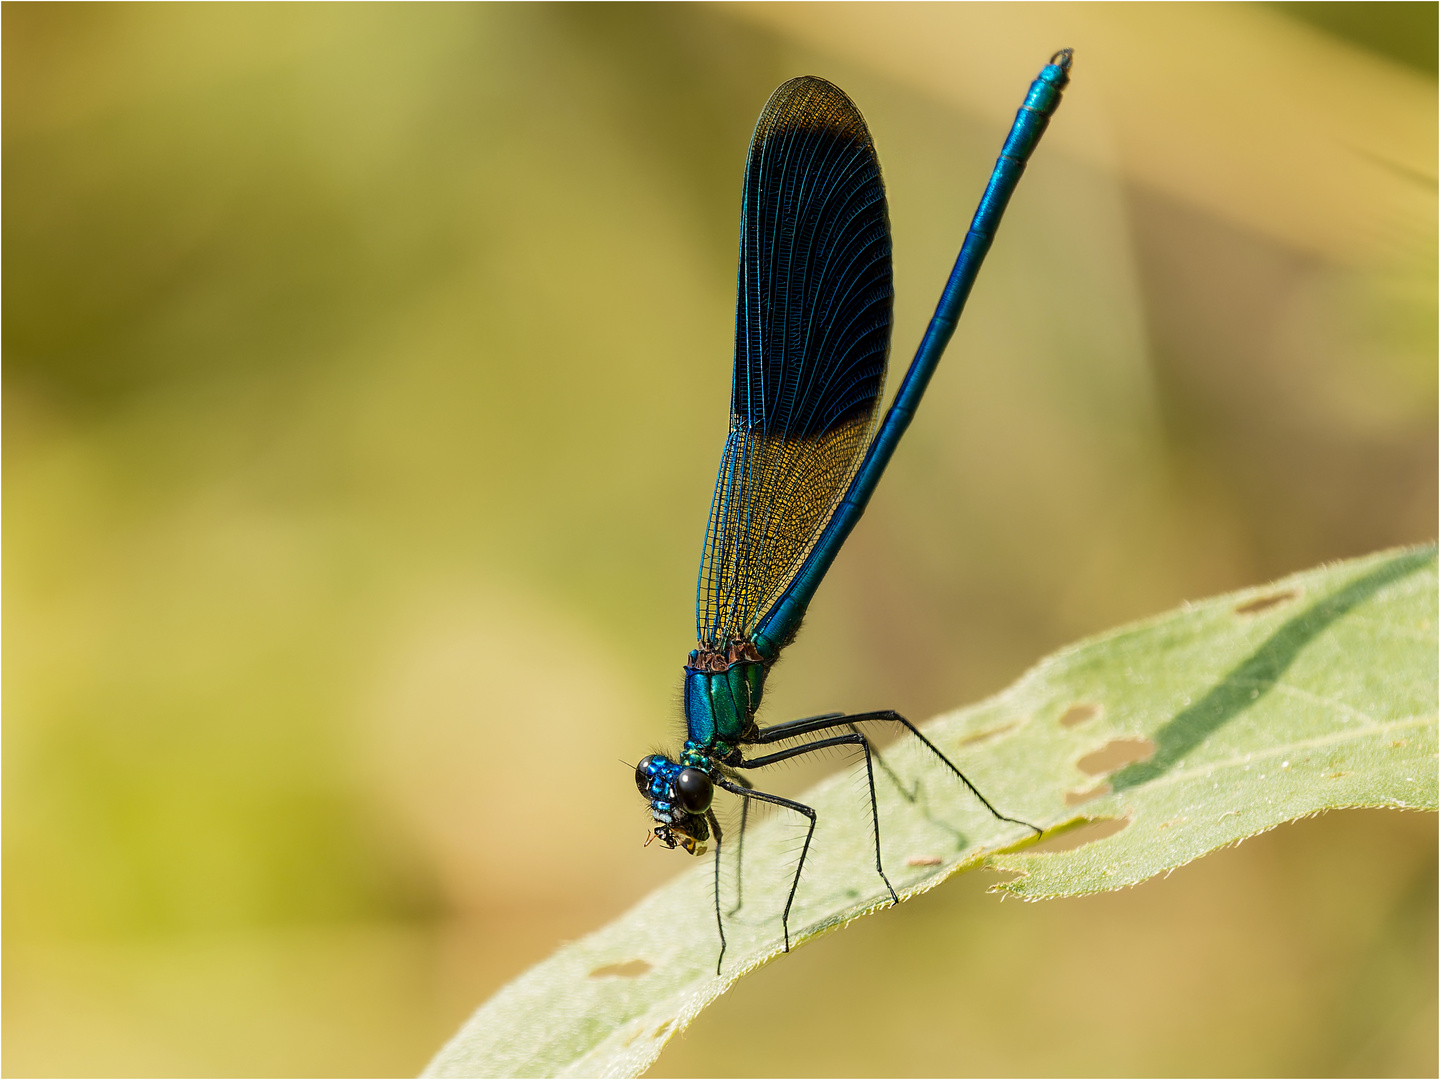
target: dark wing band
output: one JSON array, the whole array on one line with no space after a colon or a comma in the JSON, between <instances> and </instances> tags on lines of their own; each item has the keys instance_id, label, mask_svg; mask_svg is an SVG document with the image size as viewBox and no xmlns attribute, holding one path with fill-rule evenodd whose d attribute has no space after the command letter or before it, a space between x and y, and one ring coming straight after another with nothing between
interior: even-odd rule
<instances>
[{"instance_id":1,"label":"dark wing band","mask_svg":"<svg viewBox=\"0 0 1440 1080\"><path fill-rule=\"evenodd\" d=\"M783 596L853 477L871 435L884 382L892 318L891 243L885 195L878 160L864 119L845 93L824 80L808 76L790 80L774 92L757 123L746 164L741 224L736 339L730 426L713 500L697 590L697 638L702 647L719 648L745 638Z\"/></svg>"}]
</instances>

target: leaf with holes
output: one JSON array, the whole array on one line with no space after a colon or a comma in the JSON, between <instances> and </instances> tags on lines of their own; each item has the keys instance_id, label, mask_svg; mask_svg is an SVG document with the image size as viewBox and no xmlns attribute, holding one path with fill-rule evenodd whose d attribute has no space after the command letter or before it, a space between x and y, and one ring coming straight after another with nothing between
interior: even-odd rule
<instances>
[{"instance_id":1,"label":"leaf with holes","mask_svg":"<svg viewBox=\"0 0 1440 1080\"><path fill-rule=\"evenodd\" d=\"M1074 896L1131 885L1290 820L1341 806L1437 810L1437 585L1435 548L1383 553L1295 575L1271 586L1213 599L1079 643L1047 658L999 696L935 720L925 731L999 807L1046 828L1046 838L1034 844L1026 830L992 818L911 739L886 752L879 793L885 867L903 900L960 871L986 865L1019 875L997 887L1026 900ZM797 839L793 823L778 817L751 828L744 843L743 905L725 921L729 949L719 976L711 866L697 864L611 925L562 949L487 1001L430 1065L427 1076L634 1076L650 1066L666 1042L739 978L782 953L780 917ZM802 797L820 813L815 842L791 917L792 940L801 943L890 904L874 868L867 802L846 770ZM723 864L726 907L735 903L734 860Z\"/></svg>"}]
</instances>

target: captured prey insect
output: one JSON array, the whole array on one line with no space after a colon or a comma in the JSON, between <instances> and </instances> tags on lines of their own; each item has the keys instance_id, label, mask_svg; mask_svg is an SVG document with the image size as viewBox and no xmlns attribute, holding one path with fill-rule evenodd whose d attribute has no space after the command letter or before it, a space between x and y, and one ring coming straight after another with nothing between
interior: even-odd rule
<instances>
[{"instance_id":1,"label":"captured prey insect","mask_svg":"<svg viewBox=\"0 0 1440 1080\"><path fill-rule=\"evenodd\" d=\"M999 819L1041 831L996 809L942 752L904 717L892 711L822 715L761 727L756 721L768 671L794 637L814 593L868 503L943 354L1012 193L1068 82L1071 50L1057 52L1031 85L992 174L934 315L885 419L876 429L889 349L893 299L889 221L879 163L865 120L846 94L822 78L807 76L784 82L766 103L753 134L744 174L730 424L712 503L698 580L696 647L685 666L683 699L688 738L677 758L650 754L636 766L636 782L655 820L650 838L700 856L713 836L716 862L715 907L723 962L725 939L719 888L720 825L711 806L717 786L745 801L771 804L808 818L808 828L782 916L785 948L790 948L789 917L818 818L813 807L754 788L740 772L839 747L859 747L866 763L877 870L894 903L899 901L882 864L872 748L856 724L881 721L911 732ZM808 737L809 741L757 754L755 749Z\"/></svg>"}]
</instances>

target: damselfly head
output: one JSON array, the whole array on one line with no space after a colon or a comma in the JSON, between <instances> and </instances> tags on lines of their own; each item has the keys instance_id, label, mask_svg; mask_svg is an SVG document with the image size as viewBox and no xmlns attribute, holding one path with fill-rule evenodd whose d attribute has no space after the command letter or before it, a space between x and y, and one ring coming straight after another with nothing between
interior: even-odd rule
<instances>
[{"instance_id":1,"label":"damselfly head","mask_svg":"<svg viewBox=\"0 0 1440 1080\"><path fill-rule=\"evenodd\" d=\"M636 767L635 775L638 791L650 801L653 807L663 805L666 809L673 808L690 815L703 815L713 802L714 786L710 776L701 769L677 764L664 756L656 754L643 758Z\"/></svg>"},{"instance_id":2,"label":"damselfly head","mask_svg":"<svg viewBox=\"0 0 1440 1080\"><path fill-rule=\"evenodd\" d=\"M690 854L699 855L705 852L710 830L705 816L713 800L714 787L709 775L700 769L680 765L663 755L655 754L643 758L636 767L635 777L638 790L648 800L655 825L650 836L672 850L678 846Z\"/></svg>"}]
</instances>

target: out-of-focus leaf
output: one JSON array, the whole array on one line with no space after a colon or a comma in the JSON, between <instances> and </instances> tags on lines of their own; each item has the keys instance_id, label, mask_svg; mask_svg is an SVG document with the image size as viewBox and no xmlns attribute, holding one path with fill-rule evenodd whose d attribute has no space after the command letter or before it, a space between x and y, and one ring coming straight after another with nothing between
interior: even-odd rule
<instances>
[{"instance_id":1,"label":"out-of-focus leaf","mask_svg":"<svg viewBox=\"0 0 1440 1080\"><path fill-rule=\"evenodd\" d=\"M911 740L887 753L879 790L885 864L902 898L928 890L956 872L984 865L1020 874L997 887L1027 900L1076 895L1128 886L1293 819L1344 806L1437 810L1437 583L1434 547L1384 553L1295 575L1272 585L1206 601L1075 645L1047 658L1001 695L935 720L926 731L998 806L1046 828L1047 838L1032 844L1023 830L990 817ZM745 846L744 906L724 923L729 944L722 975L714 972L718 950L710 860L695 866L607 927L561 950L514 981L482 1006L428 1067L430 1076L635 1076L654 1062L665 1044L739 977L781 954L780 916L799 837L794 824L778 817L751 828ZM792 940L799 944L890 903L875 872L862 774L850 769L804 795L821 822L791 918ZM726 906L735 892L735 864L725 863Z\"/></svg>"}]
</instances>

